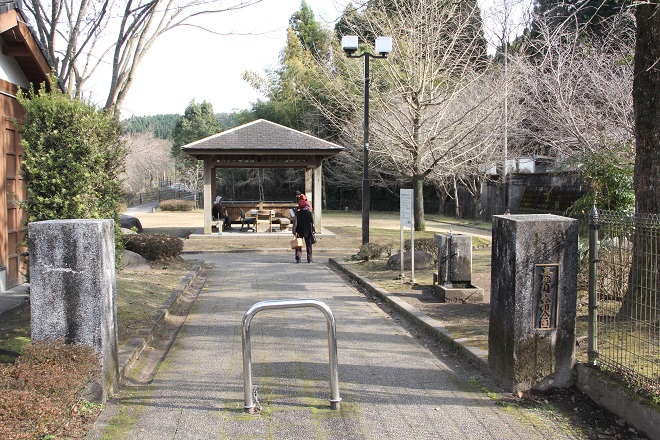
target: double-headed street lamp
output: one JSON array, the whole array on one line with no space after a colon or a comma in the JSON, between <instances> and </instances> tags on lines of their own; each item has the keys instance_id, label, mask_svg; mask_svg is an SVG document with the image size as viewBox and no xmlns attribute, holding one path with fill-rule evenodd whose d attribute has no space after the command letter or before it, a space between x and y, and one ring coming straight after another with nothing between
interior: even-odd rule
<instances>
[{"instance_id":1,"label":"double-headed street lamp","mask_svg":"<svg viewBox=\"0 0 660 440\"><path fill-rule=\"evenodd\" d=\"M377 37L375 43L375 49L376 55L366 52L360 54L356 54L358 47L358 36L348 36L342 37L342 47L348 58L359 58L364 57L364 111L363 134L364 145L363 164L362 205L362 244L369 244L369 221L370 199L369 164L368 165L369 142L369 85L370 81L369 70L369 58L384 59L392 50L392 37Z\"/></svg>"}]
</instances>

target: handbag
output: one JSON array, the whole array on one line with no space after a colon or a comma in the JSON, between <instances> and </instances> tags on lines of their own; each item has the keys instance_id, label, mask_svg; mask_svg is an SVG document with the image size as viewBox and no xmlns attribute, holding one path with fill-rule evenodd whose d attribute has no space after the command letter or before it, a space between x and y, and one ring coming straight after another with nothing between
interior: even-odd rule
<instances>
[{"instance_id":1,"label":"handbag","mask_svg":"<svg viewBox=\"0 0 660 440\"><path fill-rule=\"evenodd\" d=\"M313 226L312 229L310 241L313 245L314 244L318 241L317 240L315 233L315 230Z\"/></svg>"},{"instance_id":2,"label":"handbag","mask_svg":"<svg viewBox=\"0 0 660 440\"><path fill-rule=\"evenodd\" d=\"M290 241L291 247L291 249L294 249L302 247L304 242L303 243L303 238L299 237L296 233L296 237Z\"/></svg>"}]
</instances>

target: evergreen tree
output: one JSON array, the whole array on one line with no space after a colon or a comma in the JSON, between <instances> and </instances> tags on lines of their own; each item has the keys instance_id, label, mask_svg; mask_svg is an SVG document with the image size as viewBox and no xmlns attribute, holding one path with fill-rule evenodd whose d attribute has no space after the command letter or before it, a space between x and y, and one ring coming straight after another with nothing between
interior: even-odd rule
<instances>
[{"instance_id":1,"label":"evergreen tree","mask_svg":"<svg viewBox=\"0 0 660 440\"><path fill-rule=\"evenodd\" d=\"M296 36L303 50L308 52L316 59L320 59L327 58L328 54L329 43L331 39L330 33L321 24L316 21L314 13L307 3L303 0L300 9L292 15L289 21L289 25Z\"/></svg>"},{"instance_id":2,"label":"evergreen tree","mask_svg":"<svg viewBox=\"0 0 660 440\"><path fill-rule=\"evenodd\" d=\"M534 8L535 18L532 28L532 38L538 33L540 21L544 22L551 30L561 26L567 26L583 31L587 31L591 34L599 35L609 31L611 20L618 16L633 4L631 0L536 0ZM628 24L628 30L633 29L634 24L631 20Z\"/></svg>"},{"instance_id":3,"label":"evergreen tree","mask_svg":"<svg viewBox=\"0 0 660 440\"><path fill-rule=\"evenodd\" d=\"M193 100L185 110L184 115L180 118L176 124L172 134L173 140L173 156L179 158L184 155L180 147L187 144L212 135L222 131L222 125L213 112L212 104L206 101L198 104Z\"/></svg>"},{"instance_id":4,"label":"evergreen tree","mask_svg":"<svg viewBox=\"0 0 660 440\"><path fill-rule=\"evenodd\" d=\"M374 41L375 37L372 33L367 21L352 4L348 4L344 10L340 18L335 25L335 34L339 42L343 36L350 35L362 35L369 41Z\"/></svg>"},{"instance_id":5,"label":"evergreen tree","mask_svg":"<svg viewBox=\"0 0 660 440\"><path fill-rule=\"evenodd\" d=\"M226 113L221 113L216 115L221 124L225 129L229 129L237 127L253 121L257 119L254 113L249 110L245 109L244 110L234 111L228 114Z\"/></svg>"},{"instance_id":6,"label":"evergreen tree","mask_svg":"<svg viewBox=\"0 0 660 440\"><path fill-rule=\"evenodd\" d=\"M252 107L252 112L256 117L266 119L299 130L309 132L317 136L322 136L330 125L315 109L305 91L319 89L314 82L314 71L327 61L331 42L331 33L320 24L314 20L314 14L304 1L300 9L291 17L286 44L281 54L279 67L266 72L266 79L253 72L246 72L243 77L256 89L266 96L268 100L258 100Z\"/></svg>"},{"instance_id":7,"label":"evergreen tree","mask_svg":"<svg viewBox=\"0 0 660 440\"><path fill-rule=\"evenodd\" d=\"M175 159L175 167L180 180L193 192L199 191L203 182L203 167L198 160L188 155L181 150L181 147L190 143L218 133L222 131L222 125L216 117L213 111L212 105L206 101L198 104L193 100L188 106L180 120L177 123L173 132L173 138L172 155Z\"/></svg>"},{"instance_id":8,"label":"evergreen tree","mask_svg":"<svg viewBox=\"0 0 660 440\"><path fill-rule=\"evenodd\" d=\"M180 118L180 115L176 114L160 114L162 115L144 116L134 116L126 120L122 121L123 133L133 135L148 132L153 133L154 137L161 139L168 140L172 139L172 132L174 129L176 124Z\"/></svg>"}]
</instances>

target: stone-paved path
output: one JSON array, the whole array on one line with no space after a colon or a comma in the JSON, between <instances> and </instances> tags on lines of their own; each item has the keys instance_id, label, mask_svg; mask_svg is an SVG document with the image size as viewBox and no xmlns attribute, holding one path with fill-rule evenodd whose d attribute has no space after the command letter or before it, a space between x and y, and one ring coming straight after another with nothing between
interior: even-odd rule
<instances>
[{"instance_id":1,"label":"stone-paved path","mask_svg":"<svg viewBox=\"0 0 660 440\"><path fill-rule=\"evenodd\" d=\"M152 439L407 439L541 439L575 438L569 427L559 428L550 421L526 412L501 406L487 395L473 379L480 379L479 373L450 355L434 355L374 303L369 301L319 261L312 264L293 264L292 253L249 253L205 254L204 258L214 266L212 273L152 384L146 388L125 392L107 406L109 410L122 415L114 421L122 429L106 432L107 438ZM313 308L261 311L252 320L253 383L257 386L263 413L249 416L243 412L241 321L246 310L257 301L289 298L314 298L325 302L334 312L337 324L341 411L329 409L330 394L326 322L321 312Z\"/></svg>"}]
</instances>

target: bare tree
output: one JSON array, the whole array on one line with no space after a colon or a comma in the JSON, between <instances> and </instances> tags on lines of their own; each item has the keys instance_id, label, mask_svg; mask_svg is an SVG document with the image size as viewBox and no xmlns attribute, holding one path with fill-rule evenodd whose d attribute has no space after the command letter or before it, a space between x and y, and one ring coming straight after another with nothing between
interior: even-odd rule
<instances>
[{"instance_id":1,"label":"bare tree","mask_svg":"<svg viewBox=\"0 0 660 440\"><path fill-rule=\"evenodd\" d=\"M501 181L504 185L504 205L507 210L509 206L508 201L509 197L508 180L508 167L510 150L509 143L509 130L511 119L509 115L509 105L511 85L511 79L509 63L509 53L511 44L531 25L531 10L534 3L529 0L496 0L485 13L484 27L487 38L496 55L496 59L501 62L503 69L502 82L501 82L504 93L502 104L501 141L501 149L502 177Z\"/></svg>"},{"instance_id":2,"label":"bare tree","mask_svg":"<svg viewBox=\"0 0 660 440\"><path fill-rule=\"evenodd\" d=\"M136 193L144 189L149 188L154 186L158 179L165 179L170 177L174 169L174 161L170 154L171 146L171 142L161 139L155 138L152 133L148 132L125 137L127 148L126 167L124 179L124 186L128 192Z\"/></svg>"},{"instance_id":3,"label":"bare tree","mask_svg":"<svg viewBox=\"0 0 660 440\"><path fill-rule=\"evenodd\" d=\"M572 157L605 149L615 150L626 146L629 156L633 155L634 135L632 97L633 69L632 60L634 37L621 38L620 27L614 22L610 28L619 31L601 37L595 36L587 40L579 30L568 26L551 29L540 22L539 27L540 34L528 51L532 56L517 56L512 60L521 71L525 81L522 92L526 113L524 137L528 145L536 145L542 152L561 157ZM630 16L625 14L617 18L623 21L630 20Z\"/></svg>"},{"instance_id":4,"label":"bare tree","mask_svg":"<svg viewBox=\"0 0 660 440\"><path fill-rule=\"evenodd\" d=\"M416 230L425 230L423 184L432 182L432 178L449 175L463 163L473 160L492 147L489 137L499 116L500 91L490 78L497 73L490 70L486 55L486 43L482 35L480 12L476 2L440 2L433 0L390 0L385 7L368 8L364 17L370 27L361 35L362 41L369 43L368 35L392 35L394 49L388 59L372 63L370 166L375 182L412 184L414 191L414 217ZM362 66L354 61L336 55L334 64L323 69L324 79L317 82L330 91L324 95L329 102L318 103L318 108L340 128L348 146L345 157L357 156L361 138L361 118L355 118L361 108ZM346 84L345 77L350 77L355 82Z\"/></svg>"},{"instance_id":5,"label":"bare tree","mask_svg":"<svg viewBox=\"0 0 660 440\"><path fill-rule=\"evenodd\" d=\"M47 3L40 0L26 1L26 7L36 28L40 42L46 49L55 66L56 74L65 86L68 92L77 97L82 97L86 82L99 71L102 64L107 62L111 67L111 75L108 81L109 87L105 108L108 112L117 113L131 86L137 67L157 39L166 32L183 26L204 27L193 19L204 15L230 11L245 8L262 0L225 0L218 1L192 0L179 2L172 0L53 0Z\"/></svg>"}]
</instances>

